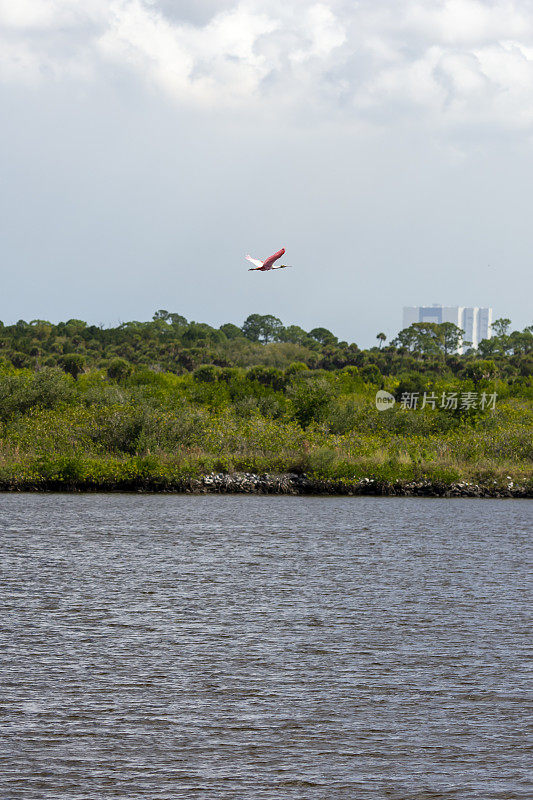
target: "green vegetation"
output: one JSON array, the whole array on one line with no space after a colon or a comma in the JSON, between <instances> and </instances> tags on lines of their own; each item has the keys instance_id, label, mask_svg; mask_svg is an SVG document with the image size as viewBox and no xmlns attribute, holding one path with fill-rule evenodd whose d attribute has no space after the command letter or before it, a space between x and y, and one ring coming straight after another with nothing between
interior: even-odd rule
<instances>
[{"instance_id":1,"label":"green vegetation","mask_svg":"<svg viewBox=\"0 0 533 800\"><path fill-rule=\"evenodd\" d=\"M388 482L425 479L446 484L463 481L499 486L532 484L533 379L533 329L509 333L509 320L495 323L496 336L464 355L454 354L460 333L446 325L413 325L385 347L385 334L377 334L378 345L366 351L338 339L328 329L317 327L308 333L297 326L286 327L273 316L250 315L241 328L229 322L218 329L160 310L149 323L133 322L106 329L73 320L55 325L41 320L0 327L0 485L6 488L173 488L184 478L213 471L294 472L347 482L366 477ZM374 403L377 389L389 390L398 401L392 409L378 412ZM456 393L457 407L444 408L442 398ZM417 409L404 408L406 396L417 397ZM480 398L497 395L494 409ZM462 396L478 399L462 403Z\"/></svg>"}]
</instances>

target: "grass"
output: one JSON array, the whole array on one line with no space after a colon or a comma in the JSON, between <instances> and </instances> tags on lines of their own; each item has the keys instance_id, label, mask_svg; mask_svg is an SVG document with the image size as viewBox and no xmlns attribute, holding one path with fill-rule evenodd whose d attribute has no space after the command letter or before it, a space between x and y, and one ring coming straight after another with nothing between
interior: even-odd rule
<instances>
[{"instance_id":1,"label":"grass","mask_svg":"<svg viewBox=\"0 0 533 800\"><path fill-rule=\"evenodd\" d=\"M181 487L184 481L213 472L304 473L313 478L347 485L364 478L391 484L423 480L446 485L464 481L494 487L533 485L533 416L530 385L524 387L523 396L501 381L486 387L498 391L499 400L494 411L461 415L433 409L377 411L373 403L377 386L345 372L289 374L275 385L264 385L242 370L203 384L190 375L135 373L122 383L112 381L98 370L74 380L54 369L37 377L25 370L0 374L0 487L7 489L75 488L79 489L140 488L163 490ZM445 380L433 388L472 391L472 383ZM391 379L384 387L394 392L398 385Z\"/></svg>"}]
</instances>

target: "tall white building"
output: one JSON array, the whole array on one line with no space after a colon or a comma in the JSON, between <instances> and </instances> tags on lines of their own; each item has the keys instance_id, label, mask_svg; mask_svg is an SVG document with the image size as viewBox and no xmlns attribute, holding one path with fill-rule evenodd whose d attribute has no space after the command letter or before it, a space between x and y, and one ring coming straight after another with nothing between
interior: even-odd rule
<instances>
[{"instance_id":1,"label":"tall white building","mask_svg":"<svg viewBox=\"0 0 533 800\"><path fill-rule=\"evenodd\" d=\"M457 326L465 331L463 341L472 343L466 346L461 345L458 352L463 352L470 346L476 348L482 339L491 338L492 308L468 307L447 307L437 304L429 306L403 307L403 328L407 328L415 322L430 322L439 324L449 322Z\"/></svg>"}]
</instances>

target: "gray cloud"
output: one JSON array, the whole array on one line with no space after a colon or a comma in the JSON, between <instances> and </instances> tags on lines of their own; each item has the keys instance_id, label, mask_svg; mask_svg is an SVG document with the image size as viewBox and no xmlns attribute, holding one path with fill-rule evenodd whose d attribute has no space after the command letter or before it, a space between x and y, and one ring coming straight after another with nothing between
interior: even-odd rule
<instances>
[{"instance_id":1,"label":"gray cloud","mask_svg":"<svg viewBox=\"0 0 533 800\"><path fill-rule=\"evenodd\" d=\"M415 0L363 0L356 4L342 0L299 1L257 0L170 3L166 0L86 0L82 5L75 0L0 0L0 20L3 24L0 76L4 82L89 81L110 69L127 72L182 107L231 109L233 113L268 115L275 107L299 118L311 107L314 115L334 116L348 124L359 122L381 125L398 115L445 130L474 125L530 132L533 125L533 5L531 0Z\"/></svg>"}]
</instances>

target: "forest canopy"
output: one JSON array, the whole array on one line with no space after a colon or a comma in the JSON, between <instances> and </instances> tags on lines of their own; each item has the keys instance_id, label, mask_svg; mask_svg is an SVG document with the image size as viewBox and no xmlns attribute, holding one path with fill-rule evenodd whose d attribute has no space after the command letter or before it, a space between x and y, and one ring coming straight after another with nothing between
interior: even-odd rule
<instances>
[{"instance_id":1,"label":"forest canopy","mask_svg":"<svg viewBox=\"0 0 533 800\"><path fill-rule=\"evenodd\" d=\"M0 366L38 370L44 367L57 367L75 377L90 369L106 369L115 377L136 368L184 374L204 365L245 368L260 365L286 369L293 362L303 363L310 369L336 370L352 365L359 369L372 368L383 376L398 375L407 371L439 375L452 374L460 376L473 371L473 362L488 361L493 374L509 378L527 377L533 373L533 325L521 331L510 331L510 320L497 320L493 325L493 338L481 341L477 350L469 349L462 355L457 354L463 331L451 324L416 323L403 330L388 344L384 333L377 333L377 346L364 350L353 343L341 341L327 328L319 326L307 331L296 325L285 325L274 315L250 314L241 326L228 322L217 328L203 322L189 321L182 315L161 309L155 312L151 321L128 321L113 327L95 326L75 318L54 324L45 320L19 321L13 325L0 324Z\"/></svg>"},{"instance_id":2,"label":"forest canopy","mask_svg":"<svg viewBox=\"0 0 533 800\"><path fill-rule=\"evenodd\" d=\"M462 333L447 326L416 324L400 332L390 344L382 331L376 335L376 346L363 350L321 326L306 331L295 325L285 326L273 315L250 314L241 327L229 322L217 328L159 309L149 322L130 321L108 329L75 319L55 324L41 319L0 327L0 489L176 489L186 477L239 471L304 474L341 483L367 479L385 484L421 480L440 486L478 482L490 491L533 490L532 330L511 331L508 319L495 322L494 337L460 355L456 350ZM385 408L378 405L380 394L388 399Z\"/></svg>"}]
</instances>

